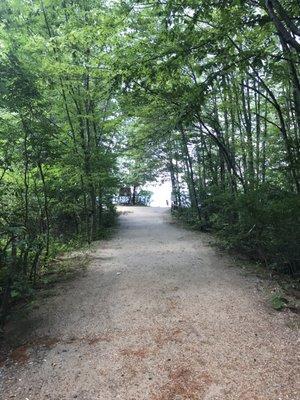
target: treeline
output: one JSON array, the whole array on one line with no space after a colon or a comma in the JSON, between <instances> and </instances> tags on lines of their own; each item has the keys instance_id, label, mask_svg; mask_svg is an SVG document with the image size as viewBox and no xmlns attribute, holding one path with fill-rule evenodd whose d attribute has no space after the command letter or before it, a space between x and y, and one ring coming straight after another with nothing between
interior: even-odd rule
<instances>
[{"instance_id":1,"label":"treeline","mask_svg":"<svg viewBox=\"0 0 300 400\"><path fill-rule=\"evenodd\" d=\"M263 261L267 267L294 273L299 263L299 156L300 112L299 55L299 5L297 0L206 1L190 0L102 2L97 0L55 0L25 1L3 0L0 6L1 34L0 81L0 142L0 272L1 320L6 316L9 304L28 293L51 258L67 244L97 239L105 227L110 224L114 210L112 199L120 187L138 187L164 173L170 177L173 189L173 209L205 230L212 229L220 233L229 245L243 250L256 259Z\"/></svg>"},{"instance_id":2,"label":"treeline","mask_svg":"<svg viewBox=\"0 0 300 400\"><path fill-rule=\"evenodd\" d=\"M299 268L300 209L299 192L300 87L299 78L300 9L297 1L270 0L245 2L227 1L223 2L191 1L149 2L136 6L125 50L139 61L138 65L122 66L133 72L128 77L126 101L130 104L128 111L133 118L132 139L136 146L144 147L144 157L163 161L171 179L173 191L173 210L201 229L217 231L228 246L242 250L254 259L263 262L267 268L293 273Z\"/></svg>"},{"instance_id":3,"label":"treeline","mask_svg":"<svg viewBox=\"0 0 300 400\"><path fill-rule=\"evenodd\" d=\"M113 98L115 81L109 70L105 48L112 41L113 17L108 10L92 1L55 1L19 2L3 0L0 6L1 29L0 84L1 95L0 106L1 131L0 168L0 294L1 298L0 321L3 322L11 304L21 298L26 297L37 283L39 276L56 253L78 243L89 242L98 238L114 218L114 208L111 202L112 195L116 192L118 176L116 159L118 118L114 116L117 108Z\"/></svg>"}]
</instances>

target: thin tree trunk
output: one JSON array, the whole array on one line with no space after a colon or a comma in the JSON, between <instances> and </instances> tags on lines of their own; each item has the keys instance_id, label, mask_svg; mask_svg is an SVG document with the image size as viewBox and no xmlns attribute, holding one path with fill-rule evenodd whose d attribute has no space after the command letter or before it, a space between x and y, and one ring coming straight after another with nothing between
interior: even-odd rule
<instances>
[{"instance_id":1,"label":"thin tree trunk","mask_svg":"<svg viewBox=\"0 0 300 400\"><path fill-rule=\"evenodd\" d=\"M183 148L185 155L186 164L189 183L191 199L192 204L194 207L197 213L198 219L201 220L201 213L197 195L193 169L192 162L188 147L186 134L183 128L181 126L180 128L181 136L182 140Z\"/></svg>"},{"instance_id":2,"label":"thin tree trunk","mask_svg":"<svg viewBox=\"0 0 300 400\"><path fill-rule=\"evenodd\" d=\"M50 220L49 209L48 200L47 189L46 185L44 172L42 166L42 165L39 161L38 166L42 182L43 188L44 205L44 209L46 220L46 237L45 254L45 258L46 260L49 254L50 238Z\"/></svg>"}]
</instances>

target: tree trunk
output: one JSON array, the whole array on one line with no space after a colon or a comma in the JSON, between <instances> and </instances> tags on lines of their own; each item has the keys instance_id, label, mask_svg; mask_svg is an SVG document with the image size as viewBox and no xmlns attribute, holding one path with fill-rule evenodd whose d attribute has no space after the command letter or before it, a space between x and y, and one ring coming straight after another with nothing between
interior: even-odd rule
<instances>
[{"instance_id":1,"label":"tree trunk","mask_svg":"<svg viewBox=\"0 0 300 400\"><path fill-rule=\"evenodd\" d=\"M193 169L192 162L188 147L186 134L183 128L181 127L180 129L183 147L183 148L185 155L186 164L188 177L190 192L191 202L197 213L198 219L201 220L201 213L197 195Z\"/></svg>"}]
</instances>

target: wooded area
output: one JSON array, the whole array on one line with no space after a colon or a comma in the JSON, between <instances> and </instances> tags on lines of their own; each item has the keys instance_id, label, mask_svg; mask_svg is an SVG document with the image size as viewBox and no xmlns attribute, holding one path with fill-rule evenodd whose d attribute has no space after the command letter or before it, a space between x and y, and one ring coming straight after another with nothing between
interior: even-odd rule
<instances>
[{"instance_id":1,"label":"wooded area","mask_svg":"<svg viewBox=\"0 0 300 400\"><path fill-rule=\"evenodd\" d=\"M299 75L300 51L300 9L298 0L201 1L197 0L142 1L50 0L33 1L3 0L0 6L1 29L0 170L0 269L1 321L5 318L9 306L14 300L27 295L53 256L74 244L96 240L112 222L115 211L111 200L121 187L130 185L137 188L163 174L170 176L173 190L173 210L202 229L216 231L230 247L238 248L271 270L295 273L299 267L300 207L299 195L300 87Z\"/></svg>"}]
</instances>

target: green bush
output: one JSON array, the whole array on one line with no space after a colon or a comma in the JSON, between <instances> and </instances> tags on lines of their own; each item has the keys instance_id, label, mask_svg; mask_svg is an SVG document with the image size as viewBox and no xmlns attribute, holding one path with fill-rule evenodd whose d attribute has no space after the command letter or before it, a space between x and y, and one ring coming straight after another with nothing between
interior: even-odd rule
<instances>
[{"instance_id":1,"label":"green bush","mask_svg":"<svg viewBox=\"0 0 300 400\"><path fill-rule=\"evenodd\" d=\"M264 262L269 268L294 273L299 271L300 257L300 249L298 245L300 236L300 198L298 195L282 191L278 188L264 186L255 191L233 195L226 193L221 193L212 195L206 199L204 207L209 218L210 225L222 238L227 243L228 247L237 249L244 252L252 258Z\"/></svg>"}]
</instances>

